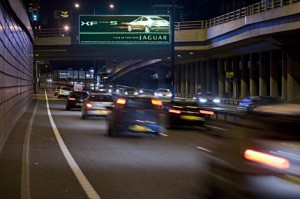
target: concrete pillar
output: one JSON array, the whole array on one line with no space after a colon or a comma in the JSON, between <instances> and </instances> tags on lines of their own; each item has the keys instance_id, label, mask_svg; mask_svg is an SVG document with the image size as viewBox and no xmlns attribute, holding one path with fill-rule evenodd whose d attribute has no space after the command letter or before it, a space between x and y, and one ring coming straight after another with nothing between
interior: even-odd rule
<instances>
[{"instance_id":1,"label":"concrete pillar","mask_svg":"<svg viewBox=\"0 0 300 199\"><path fill-rule=\"evenodd\" d=\"M233 89L232 87L233 91L233 96L231 97L235 98L238 98L240 94L240 83L239 78L240 80L239 62L239 57L234 57L232 63L232 70L234 74L232 81L233 81L232 83Z\"/></svg>"},{"instance_id":2,"label":"concrete pillar","mask_svg":"<svg viewBox=\"0 0 300 199\"><path fill-rule=\"evenodd\" d=\"M241 93L240 98L242 99L247 96L248 96L249 92L249 80L248 67L247 62L246 58L247 59L246 55L242 55L244 56L241 56L240 65L241 81L240 86L241 84L241 89L240 87Z\"/></svg>"},{"instance_id":3,"label":"concrete pillar","mask_svg":"<svg viewBox=\"0 0 300 199\"><path fill-rule=\"evenodd\" d=\"M195 70L195 63L193 62L191 63L190 64L190 92L189 90L190 97L194 95L195 93L196 82L195 81L196 77Z\"/></svg>"},{"instance_id":4,"label":"concrete pillar","mask_svg":"<svg viewBox=\"0 0 300 199\"><path fill-rule=\"evenodd\" d=\"M287 64L288 66L287 62L287 58L286 51L282 51L282 98L283 100L287 100Z\"/></svg>"},{"instance_id":5,"label":"concrete pillar","mask_svg":"<svg viewBox=\"0 0 300 199\"><path fill-rule=\"evenodd\" d=\"M201 63L197 62L195 64L195 93L197 93L201 86L200 77L200 64Z\"/></svg>"},{"instance_id":6,"label":"concrete pillar","mask_svg":"<svg viewBox=\"0 0 300 199\"><path fill-rule=\"evenodd\" d=\"M185 95L186 96L189 92L189 81L190 83L189 74L190 70L189 69L189 64L186 63L184 66L185 70L185 93L184 91Z\"/></svg>"},{"instance_id":7,"label":"concrete pillar","mask_svg":"<svg viewBox=\"0 0 300 199\"><path fill-rule=\"evenodd\" d=\"M259 95L258 90L258 72L257 55L255 54L250 54L250 59L248 63L250 65L248 66L250 69L250 95L253 96Z\"/></svg>"},{"instance_id":8,"label":"concrete pillar","mask_svg":"<svg viewBox=\"0 0 300 199\"><path fill-rule=\"evenodd\" d=\"M211 63L213 62L209 61L206 61L206 83L207 87L206 91L208 92L212 92L212 67Z\"/></svg>"},{"instance_id":9,"label":"concrete pillar","mask_svg":"<svg viewBox=\"0 0 300 199\"><path fill-rule=\"evenodd\" d=\"M259 55L259 63L259 95L262 96L266 96L268 95L267 90L267 81L268 77L267 70L267 56L265 52L260 52Z\"/></svg>"},{"instance_id":10,"label":"concrete pillar","mask_svg":"<svg viewBox=\"0 0 300 199\"><path fill-rule=\"evenodd\" d=\"M175 90L174 92L176 97L179 92L180 94L180 80L181 82L180 73L181 75L180 69L180 65L176 65L175 72Z\"/></svg>"},{"instance_id":11,"label":"concrete pillar","mask_svg":"<svg viewBox=\"0 0 300 199\"><path fill-rule=\"evenodd\" d=\"M225 86L225 70L224 61L223 59L219 59L218 62L218 93L219 91L218 96L223 97L224 97L225 89L224 90Z\"/></svg>"},{"instance_id":12,"label":"concrete pillar","mask_svg":"<svg viewBox=\"0 0 300 199\"><path fill-rule=\"evenodd\" d=\"M287 73L287 89L288 87L287 94L287 101L290 102L300 102L300 62L299 51L295 50L291 50L288 52Z\"/></svg>"},{"instance_id":13,"label":"concrete pillar","mask_svg":"<svg viewBox=\"0 0 300 199\"><path fill-rule=\"evenodd\" d=\"M205 62L201 62L200 65L201 63L200 67L201 81L201 92L207 92L206 79L206 69Z\"/></svg>"},{"instance_id":14,"label":"concrete pillar","mask_svg":"<svg viewBox=\"0 0 300 199\"><path fill-rule=\"evenodd\" d=\"M213 60L212 63L212 92L214 95L218 95L218 64L217 66L218 62L215 60Z\"/></svg>"},{"instance_id":15,"label":"concrete pillar","mask_svg":"<svg viewBox=\"0 0 300 199\"><path fill-rule=\"evenodd\" d=\"M227 97L231 98L232 96L232 79L227 77L226 75L228 72L232 72L232 60L228 58L226 58L225 61L225 78L226 76L225 83L225 93L226 97Z\"/></svg>"},{"instance_id":16,"label":"concrete pillar","mask_svg":"<svg viewBox=\"0 0 300 199\"><path fill-rule=\"evenodd\" d=\"M183 68L185 68L183 64L182 63L180 69L181 67L181 89L180 96L182 96L184 94L185 90L185 69Z\"/></svg>"},{"instance_id":17,"label":"concrete pillar","mask_svg":"<svg viewBox=\"0 0 300 199\"><path fill-rule=\"evenodd\" d=\"M270 51L270 96L277 97L278 97L278 72L277 63L278 53L274 51Z\"/></svg>"}]
</instances>

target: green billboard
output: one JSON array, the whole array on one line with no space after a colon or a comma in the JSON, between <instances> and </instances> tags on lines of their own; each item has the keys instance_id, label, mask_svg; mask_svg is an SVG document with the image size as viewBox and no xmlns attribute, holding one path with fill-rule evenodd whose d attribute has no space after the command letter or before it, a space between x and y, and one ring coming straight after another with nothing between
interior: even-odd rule
<instances>
[{"instance_id":1,"label":"green billboard","mask_svg":"<svg viewBox=\"0 0 300 199\"><path fill-rule=\"evenodd\" d=\"M171 44L170 38L171 40L170 33L171 33L170 26L170 16L168 15L111 15L80 15L79 18L79 43L82 44Z\"/></svg>"}]
</instances>

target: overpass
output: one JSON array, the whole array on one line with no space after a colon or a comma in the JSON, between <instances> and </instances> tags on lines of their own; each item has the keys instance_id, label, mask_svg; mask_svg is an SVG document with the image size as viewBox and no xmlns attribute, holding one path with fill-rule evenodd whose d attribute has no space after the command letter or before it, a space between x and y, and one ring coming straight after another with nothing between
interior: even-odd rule
<instances>
[{"instance_id":1,"label":"overpass","mask_svg":"<svg viewBox=\"0 0 300 199\"><path fill-rule=\"evenodd\" d=\"M299 50L300 12L300 2L296 0L267 0L212 19L201 21L181 22L175 23L175 60L176 70L175 91L178 96L189 97L196 93L198 89L213 92L223 97L228 96L236 98L241 98L247 95L265 95L280 96L289 101L299 100L300 96L293 91L300 88L297 76L299 70L297 56ZM170 60L172 45L79 45L75 35L61 37L39 37L35 39L35 60L63 60L106 59L145 60L145 63L138 61L138 64L127 65L121 64L112 70L113 80L121 77L137 75L134 71L144 69L143 73L148 75L157 71L163 75L170 76ZM293 70L294 75L287 70ZM137 78L146 78L141 75Z\"/></svg>"}]
</instances>

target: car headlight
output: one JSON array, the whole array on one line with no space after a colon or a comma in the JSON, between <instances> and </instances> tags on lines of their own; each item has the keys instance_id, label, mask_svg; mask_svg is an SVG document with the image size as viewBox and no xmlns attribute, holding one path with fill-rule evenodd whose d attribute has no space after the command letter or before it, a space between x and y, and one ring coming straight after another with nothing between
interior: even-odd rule
<instances>
[{"instance_id":1,"label":"car headlight","mask_svg":"<svg viewBox=\"0 0 300 199\"><path fill-rule=\"evenodd\" d=\"M139 93L143 93L143 90L139 90Z\"/></svg>"},{"instance_id":2,"label":"car headlight","mask_svg":"<svg viewBox=\"0 0 300 199\"><path fill-rule=\"evenodd\" d=\"M138 92L134 92L134 95L138 95Z\"/></svg>"},{"instance_id":3,"label":"car headlight","mask_svg":"<svg viewBox=\"0 0 300 199\"><path fill-rule=\"evenodd\" d=\"M216 103L220 103L222 101L219 99L213 99L213 102Z\"/></svg>"},{"instance_id":4,"label":"car headlight","mask_svg":"<svg viewBox=\"0 0 300 199\"><path fill-rule=\"evenodd\" d=\"M198 100L202 103L208 102L207 101L207 99L205 98L201 98Z\"/></svg>"},{"instance_id":5,"label":"car headlight","mask_svg":"<svg viewBox=\"0 0 300 199\"><path fill-rule=\"evenodd\" d=\"M172 97L172 93L168 93L167 95L168 97Z\"/></svg>"},{"instance_id":6,"label":"car headlight","mask_svg":"<svg viewBox=\"0 0 300 199\"><path fill-rule=\"evenodd\" d=\"M158 96L161 97L162 95L162 93L158 93Z\"/></svg>"},{"instance_id":7,"label":"car headlight","mask_svg":"<svg viewBox=\"0 0 300 199\"><path fill-rule=\"evenodd\" d=\"M128 95L128 92L126 90L125 95Z\"/></svg>"}]
</instances>

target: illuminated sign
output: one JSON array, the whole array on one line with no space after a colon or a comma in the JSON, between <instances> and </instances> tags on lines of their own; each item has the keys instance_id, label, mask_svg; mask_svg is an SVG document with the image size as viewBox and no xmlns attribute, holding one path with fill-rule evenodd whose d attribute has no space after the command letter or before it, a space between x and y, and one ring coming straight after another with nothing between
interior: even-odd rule
<instances>
[{"instance_id":1,"label":"illuminated sign","mask_svg":"<svg viewBox=\"0 0 300 199\"><path fill-rule=\"evenodd\" d=\"M161 16L153 15L128 15L124 16L118 15L110 16L112 15L90 15L86 16L79 16L79 43L82 44L170 44L170 16L166 15L159 15Z\"/></svg>"}]
</instances>

